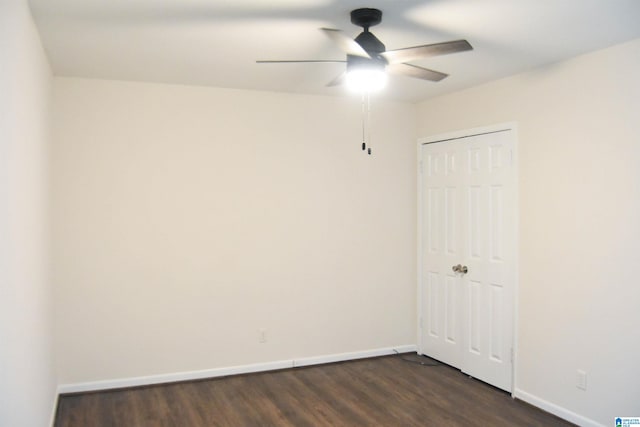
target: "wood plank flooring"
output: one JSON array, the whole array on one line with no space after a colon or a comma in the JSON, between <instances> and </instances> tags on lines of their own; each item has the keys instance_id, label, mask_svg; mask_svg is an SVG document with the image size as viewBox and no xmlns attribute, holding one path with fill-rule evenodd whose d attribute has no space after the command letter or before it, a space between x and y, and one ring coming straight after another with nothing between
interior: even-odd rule
<instances>
[{"instance_id":1,"label":"wood plank flooring","mask_svg":"<svg viewBox=\"0 0 640 427\"><path fill-rule=\"evenodd\" d=\"M60 396L55 427L130 427L275 426L500 426L568 426L572 424L512 398L508 394L467 376L447 365L423 366L406 360L432 362L426 358L414 355L380 357L362 360L205 380Z\"/></svg>"}]
</instances>

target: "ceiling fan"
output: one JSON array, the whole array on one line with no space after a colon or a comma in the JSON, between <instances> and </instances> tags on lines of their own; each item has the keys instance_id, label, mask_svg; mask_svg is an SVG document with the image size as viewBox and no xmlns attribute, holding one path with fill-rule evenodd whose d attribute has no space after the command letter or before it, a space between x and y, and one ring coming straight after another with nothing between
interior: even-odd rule
<instances>
[{"instance_id":1,"label":"ceiling fan","mask_svg":"<svg viewBox=\"0 0 640 427\"><path fill-rule=\"evenodd\" d=\"M382 14L381 10L370 8L359 8L350 12L351 23L364 28L362 32L353 40L340 30L325 28L320 29L347 54L346 60L258 60L257 63L346 63L346 70L326 85L336 86L344 83L362 92L374 90L383 86L386 79L386 73L437 82L448 76L447 74L407 63L409 61L435 56L472 50L472 46L465 40L458 40L392 50L386 50L385 45L368 29L382 22Z\"/></svg>"}]
</instances>

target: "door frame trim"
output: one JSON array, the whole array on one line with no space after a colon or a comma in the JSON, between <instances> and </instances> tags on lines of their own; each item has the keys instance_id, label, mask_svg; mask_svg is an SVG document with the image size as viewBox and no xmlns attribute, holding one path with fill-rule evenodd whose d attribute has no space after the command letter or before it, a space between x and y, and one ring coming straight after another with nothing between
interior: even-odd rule
<instances>
[{"instance_id":1,"label":"door frame trim","mask_svg":"<svg viewBox=\"0 0 640 427\"><path fill-rule=\"evenodd\" d=\"M520 227L519 192L518 129L517 122L513 121L485 126L452 131L419 138L417 142L416 160L417 180L417 286L417 301L416 305L417 319L417 343L418 353L422 354L423 343L422 338L423 313L422 300L422 277L423 273L421 259L423 250L421 236L423 231L422 216L423 212L422 181L423 172L422 159L422 147L428 144L444 142L481 135L506 131L512 131L511 136L513 140L513 152L512 163L515 182L514 191L515 214L514 223L515 232L514 241L515 250L514 257L514 280L512 296L513 297L512 356L511 394L514 398L517 387L517 369L519 343L518 338L518 327L519 311L518 307L519 295L519 260L520 244L519 231Z\"/></svg>"}]
</instances>

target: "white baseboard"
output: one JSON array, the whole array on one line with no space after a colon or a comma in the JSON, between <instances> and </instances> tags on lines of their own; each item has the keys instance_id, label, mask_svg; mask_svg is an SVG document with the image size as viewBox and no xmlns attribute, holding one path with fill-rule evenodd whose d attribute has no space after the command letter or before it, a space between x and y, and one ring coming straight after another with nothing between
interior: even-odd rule
<instances>
[{"instance_id":1,"label":"white baseboard","mask_svg":"<svg viewBox=\"0 0 640 427\"><path fill-rule=\"evenodd\" d=\"M532 405L557 416L578 425L582 427L605 427L604 425L564 408L540 398L520 389L516 388L513 393L513 397L517 398Z\"/></svg>"},{"instance_id":2,"label":"white baseboard","mask_svg":"<svg viewBox=\"0 0 640 427\"><path fill-rule=\"evenodd\" d=\"M355 352L344 353L298 359L292 361L294 367L299 367L338 362L352 360L396 354L396 350L398 353L417 352L417 345L404 345L395 347L377 349Z\"/></svg>"},{"instance_id":3,"label":"white baseboard","mask_svg":"<svg viewBox=\"0 0 640 427\"><path fill-rule=\"evenodd\" d=\"M411 344L392 347L312 357L293 359L238 366L157 375L88 382L59 385L58 394L86 392L157 384L210 378L290 368L300 367L344 361L395 354L396 351L400 353L413 352L417 351L417 345Z\"/></svg>"}]
</instances>

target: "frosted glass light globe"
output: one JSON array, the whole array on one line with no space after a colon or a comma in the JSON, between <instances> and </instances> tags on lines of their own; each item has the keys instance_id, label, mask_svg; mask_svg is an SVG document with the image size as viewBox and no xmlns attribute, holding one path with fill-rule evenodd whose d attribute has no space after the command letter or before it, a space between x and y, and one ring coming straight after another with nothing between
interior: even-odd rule
<instances>
[{"instance_id":1,"label":"frosted glass light globe","mask_svg":"<svg viewBox=\"0 0 640 427\"><path fill-rule=\"evenodd\" d=\"M349 90L360 93L373 92L379 91L385 87L387 82L387 75L383 70L377 69L370 69L362 68L348 71L345 78L345 85Z\"/></svg>"}]
</instances>

